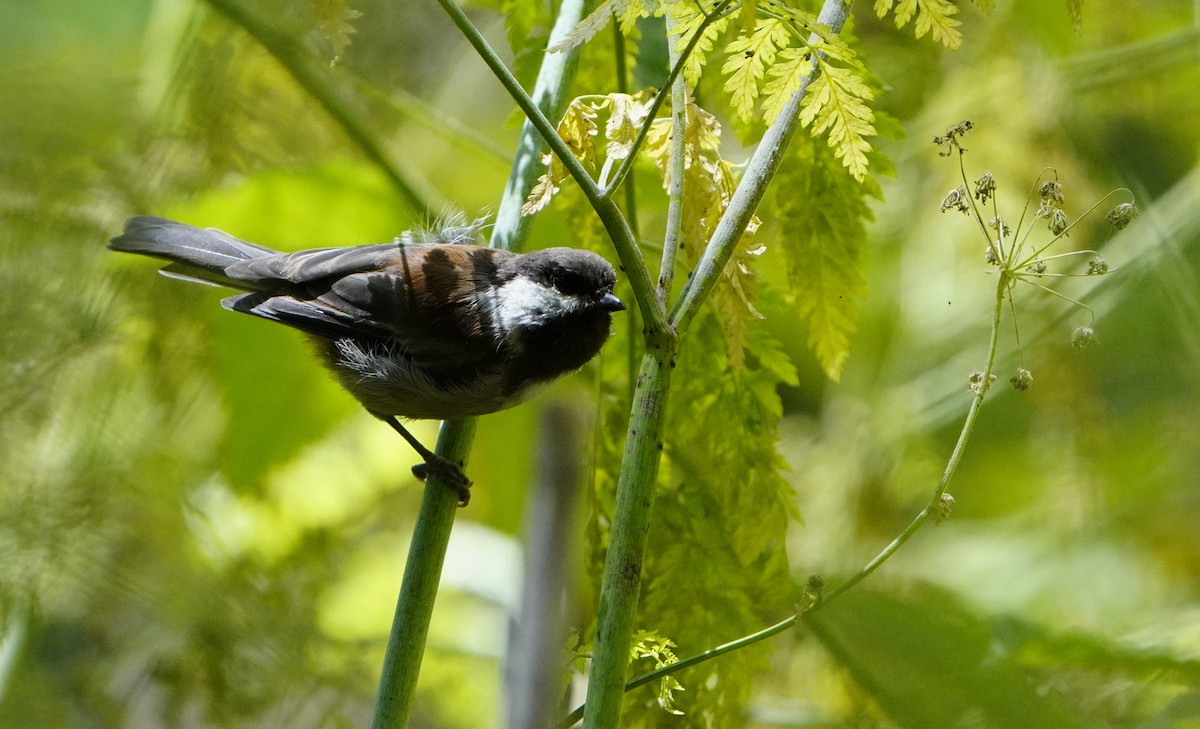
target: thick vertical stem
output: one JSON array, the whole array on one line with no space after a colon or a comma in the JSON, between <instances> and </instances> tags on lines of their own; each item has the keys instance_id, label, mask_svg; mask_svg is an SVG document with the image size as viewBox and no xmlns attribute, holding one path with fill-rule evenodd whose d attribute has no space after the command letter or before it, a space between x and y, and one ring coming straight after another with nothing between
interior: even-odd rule
<instances>
[{"instance_id":1,"label":"thick vertical stem","mask_svg":"<svg viewBox=\"0 0 1200 729\"><path fill-rule=\"evenodd\" d=\"M384 660L371 729L395 729L407 726L415 695L415 691L446 550L458 505L458 495L434 473L427 480L418 518L415 527ZM474 435L477 420L471 418L447 422L443 425L436 448L436 452L455 462L464 462Z\"/></svg>"},{"instance_id":2,"label":"thick vertical stem","mask_svg":"<svg viewBox=\"0 0 1200 729\"><path fill-rule=\"evenodd\" d=\"M383 666L371 729L390 729L408 726L430 621L446 550L457 507L457 498L452 490L431 476L424 494L412 540ZM527 231L521 220L520 207L535 177L539 135L531 122L526 122L493 234L492 245L504 248L520 248ZM539 108L551 113L562 104L563 95L573 72L577 50L564 54L547 54L534 89ZM465 460L475 433L475 418L445 422L436 448L438 453L457 463ZM578 21L588 0L565 0L553 33L565 35Z\"/></svg>"},{"instance_id":3,"label":"thick vertical stem","mask_svg":"<svg viewBox=\"0 0 1200 729\"><path fill-rule=\"evenodd\" d=\"M527 119L523 124L511 172L496 215L496 222L491 241L492 246L512 250L519 249L526 235L530 219L521 214L521 209L543 168L541 157L547 146L531 120ZM544 54L538 77L531 95L532 102L549 119L559 119L565 106L567 92L575 73L581 48L577 46L562 52ZM587 5L587 0L564 0L548 41L548 47L553 47L564 39L582 18Z\"/></svg>"},{"instance_id":4,"label":"thick vertical stem","mask_svg":"<svg viewBox=\"0 0 1200 729\"><path fill-rule=\"evenodd\" d=\"M588 686L585 728L615 727L619 720L630 642L636 610L655 487L661 456L663 426L677 341L672 338L650 349L643 357L634 397L632 417L629 425L600 597L598 624Z\"/></svg>"}]
</instances>

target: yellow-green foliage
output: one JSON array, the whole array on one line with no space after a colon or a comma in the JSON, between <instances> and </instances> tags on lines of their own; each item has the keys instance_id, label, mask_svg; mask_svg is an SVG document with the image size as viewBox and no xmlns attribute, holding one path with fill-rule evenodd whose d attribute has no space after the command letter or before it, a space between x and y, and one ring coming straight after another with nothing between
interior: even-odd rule
<instances>
[{"instance_id":1,"label":"yellow-green foliage","mask_svg":"<svg viewBox=\"0 0 1200 729\"><path fill-rule=\"evenodd\" d=\"M316 17L318 29L332 47L335 60L339 58L351 41L351 35L356 31L351 22L363 14L349 7L348 0L310 0L311 6Z\"/></svg>"},{"instance_id":2,"label":"yellow-green foliage","mask_svg":"<svg viewBox=\"0 0 1200 729\"><path fill-rule=\"evenodd\" d=\"M877 15L881 18L894 10L894 19L897 28L902 28L916 15L915 36L919 39L929 32L935 41L939 42L949 49L958 49L962 42L962 34L957 28L962 22L952 17L958 13L958 7L947 0L893 0L876 0L874 8Z\"/></svg>"},{"instance_id":3,"label":"yellow-green foliage","mask_svg":"<svg viewBox=\"0 0 1200 729\"><path fill-rule=\"evenodd\" d=\"M880 196L875 184L860 185L837 173L838 163L828 148L809 138L796 138L776 180L780 192L772 197L765 213L787 233L780 238L786 258L791 297L797 311L809 324L808 343L828 377L837 381L850 351L850 339L856 328L858 317L857 299L865 294L866 284L861 274L859 254L866 241L865 221L871 217L867 202L869 196Z\"/></svg>"}]
</instances>

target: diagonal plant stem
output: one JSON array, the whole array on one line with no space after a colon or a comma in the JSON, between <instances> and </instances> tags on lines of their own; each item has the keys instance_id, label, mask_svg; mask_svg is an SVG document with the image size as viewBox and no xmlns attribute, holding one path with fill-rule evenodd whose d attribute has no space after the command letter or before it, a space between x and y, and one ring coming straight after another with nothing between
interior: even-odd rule
<instances>
[{"instance_id":1,"label":"diagonal plant stem","mask_svg":"<svg viewBox=\"0 0 1200 729\"><path fill-rule=\"evenodd\" d=\"M687 59L691 56L704 33L711 24L723 16L730 10L733 0L722 0L704 18L683 50L676 55L671 39L668 33L668 43L672 60L669 72L662 89L658 91L648 110L646 119L635 138L629 153L613 175L604 191L606 195L617 189L630 172L647 134L666 98L673 93L675 82L680 76Z\"/></svg>"},{"instance_id":2,"label":"diagonal plant stem","mask_svg":"<svg viewBox=\"0 0 1200 729\"><path fill-rule=\"evenodd\" d=\"M250 35L272 55L304 90L323 107L370 160L383 171L406 204L414 220L433 220L435 215L424 196L386 149L375 130L370 129L366 121L353 111L326 74L317 71L310 57L292 37L275 29L256 17L237 0L206 0L211 7Z\"/></svg>"},{"instance_id":3,"label":"diagonal plant stem","mask_svg":"<svg viewBox=\"0 0 1200 729\"><path fill-rule=\"evenodd\" d=\"M532 125L547 143L579 186L600 219L616 249L642 314L649 328L655 332L666 332L668 328L665 310L657 301L647 267L632 230L616 203L602 191L579 161L570 151L549 120L534 103L486 40L454 0L437 0L520 108Z\"/></svg>"},{"instance_id":4,"label":"diagonal plant stem","mask_svg":"<svg viewBox=\"0 0 1200 729\"><path fill-rule=\"evenodd\" d=\"M679 332L685 331L716 284L780 164L792 136L800 125L799 110L809 84L817 71L817 61L813 58L813 70L783 108L774 124L767 130L751 158L734 194L689 282L671 312L670 320ZM841 0L825 0L817 20L833 34L839 33L849 14L849 4ZM814 46L820 38L814 33L810 38Z\"/></svg>"}]
</instances>

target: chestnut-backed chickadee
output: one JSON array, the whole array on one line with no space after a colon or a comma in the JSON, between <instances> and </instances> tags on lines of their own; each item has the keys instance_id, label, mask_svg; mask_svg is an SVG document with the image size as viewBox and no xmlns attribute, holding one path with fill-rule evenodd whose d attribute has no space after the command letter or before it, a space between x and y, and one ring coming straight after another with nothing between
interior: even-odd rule
<instances>
[{"instance_id":1,"label":"chestnut-backed chickadee","mask_svg":"<svg viewBox=\"0 0 1200 729\"><path fill-rule=\"evenodd\" d=\"M514 406L530 396L535 386L581 367L597 354L609 335L612 313L626 307L613 293L615 275L611 265L595 253L569 248L554 248L522 254L472 245L481 223L456 220L430 231L408 233L392 243L283 253L235 238L219 230L198 228L157 217L130 218L122 234L111 241L110 249L168 259L164 275L243 291L222 301L223 307L282 323L308 334L341 384L373 414L395 428L426 461L413 469L421 476L431 467L443 472L466 504L469 484L459 468L424 447L395 418L447 419L486 414Z\"/></svg>"}]
</instances>

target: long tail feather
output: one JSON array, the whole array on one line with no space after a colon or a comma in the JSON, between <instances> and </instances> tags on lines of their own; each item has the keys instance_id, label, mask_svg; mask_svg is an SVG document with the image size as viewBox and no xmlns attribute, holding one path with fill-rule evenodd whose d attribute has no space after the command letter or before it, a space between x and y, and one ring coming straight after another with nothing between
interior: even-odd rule
<instances>
[{"instance_id":1,"label":"long tail feather","mask_svg":"<svg viewBox=\"0 0 1200 729\"><path fill-rule=\"evenodd\" d=\"M177 277L204 281L241 289L247 288L247 282L232 280L224 274L229 266L242 261L274 255L274 250L241 240L215 229L204 229L153 216L139 216L127 221L123 234L111 240L108 247L113 250L134 253L161 258L172 262L163 272Z\"/></svg>"}]
</instances>

